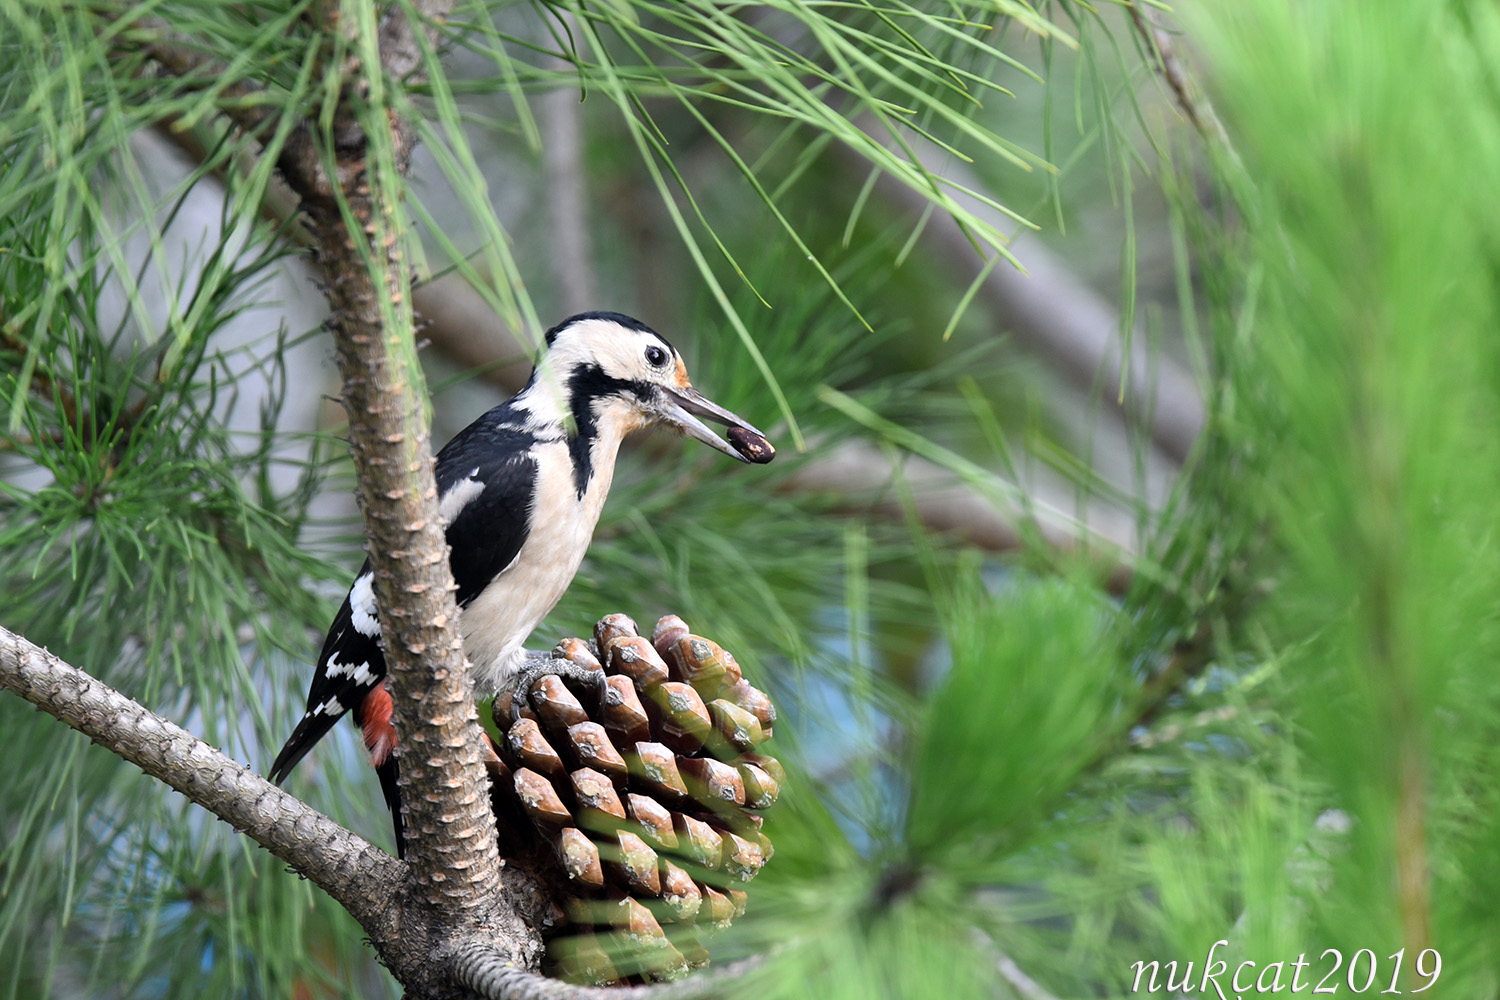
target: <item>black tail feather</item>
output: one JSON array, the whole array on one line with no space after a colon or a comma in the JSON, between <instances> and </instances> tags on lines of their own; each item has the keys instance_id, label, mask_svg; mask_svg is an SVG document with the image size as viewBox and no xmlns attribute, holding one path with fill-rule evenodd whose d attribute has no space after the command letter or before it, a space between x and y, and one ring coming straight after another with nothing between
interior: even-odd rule
<instances>
[{"instance_id":1,"label":"black tail feather","mask_svg":"<svg viewBox=\"0 0 1500 1000\"><path fill-rule=\"evenodd\" d=\"M396 756L392 755L381 765L376 768L385 800L392 816L398 857L405 858L404 826L401 809L398 782L399 771Z\"/></svg>"},{"instance_id":2,"label":"black tail feather","mask_svg":"<svg viewBox=\"0 0 1500 1000\"><path fill-rule=\"evenodd\" d=\"M267 776L276 785L281 785L296 765L331 728L337 720L338 716L316 715L306 715L300 721L276 757Z\"/></svg>"}]
</instances>

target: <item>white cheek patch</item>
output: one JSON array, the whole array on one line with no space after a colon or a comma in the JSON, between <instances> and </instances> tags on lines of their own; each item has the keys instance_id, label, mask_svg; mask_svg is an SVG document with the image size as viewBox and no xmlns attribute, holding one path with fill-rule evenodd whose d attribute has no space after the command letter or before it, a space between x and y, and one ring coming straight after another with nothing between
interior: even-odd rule
<instances>
[{"instance_id":1,"label":"white cheek patch","mask_svg":"<svg viewBox=\"0 0 1500 1000\"><path fill-rule=\"evenodd\" d=\"M650 333L622 326L611 320L596 318L574 324L561 333L548 352L545 359L554 370L560 384L582 364L596 364L607 374L617 378L659 381L660 373L646 362L644 357L647 347L659 346L670 358L675 352L660 338Z\"/></svg>"},{"instance_id":2,"label":"white cheek patch","mask_svg":"<svg viewBox=\"0 0 1500 1000\"><path fill-rule=\"evenodd\" d=\"M453 485L440 499L440 517L445 527L449 525L467 505L484 491L484 484L474 478L479 472L477 465L466 478Z\"/></svg>"},{"instance_id":3,"label":"white cheek patch","mask_svg":"<svg viewBox=\"0 0 1500 1000\"><path fill-rule=\"evenodd\" d=\"M365 573L357 579L350 592L351 618L355 629L367 637L377 637L381 631L378 619L378 611L373 590L373 573Z\"/></svg>"}]
</instances>

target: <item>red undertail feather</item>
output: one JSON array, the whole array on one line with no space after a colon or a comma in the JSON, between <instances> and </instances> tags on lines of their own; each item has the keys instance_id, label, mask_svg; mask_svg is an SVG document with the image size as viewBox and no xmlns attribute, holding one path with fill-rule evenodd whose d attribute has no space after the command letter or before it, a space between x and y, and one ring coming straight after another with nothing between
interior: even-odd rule
<instances>
[{"instance_id":1,"label":"red undertail feather","mask_svg":"<svg viewBox=\"0 0 1500 1000\"><path fill-rule=\"evenodd\" d=\"M380 684L364 697L359 715L362 725L364 743L369 752L372 764L379 769L389 759L396 742L396 733L392 724L392 699L386 688L386 681L382 680Z\"/></svg>"}]
</instances>

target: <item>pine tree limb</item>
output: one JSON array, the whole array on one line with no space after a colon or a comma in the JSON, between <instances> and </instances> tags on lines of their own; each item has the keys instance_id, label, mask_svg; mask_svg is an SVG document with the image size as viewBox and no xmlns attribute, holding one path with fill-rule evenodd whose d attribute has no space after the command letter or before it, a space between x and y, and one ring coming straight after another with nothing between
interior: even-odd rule
<instances>
[{"instance_id":1,"label":"pine tree limb","mask_svg":"<svg viewBox=\"0 0 1500 1000\"><path fill-rule=\"evenodd\" d=\"M405 175L415 137L411 126L388 109L373 108L363 115L352 107L335 117L332 175L340 188L329 198L288 178L303 199L319 262L328 278L326 291L349 424L349 438L366 525L397 729L408 861L417 893L457 924L463 912L491 913L502 874L471 682L456 626L458 615L426 424L421 371L415 367L406 236L402 235L398 206L401 191L377 165L381 149L392 150L395 174ZM379 43L383 71L393 79L418 71L422 54L407 16L393 13L381 23ZM450 6L441 0L415 5L419 15L441 22ZM390 129L372 145L366 127Z\"/></svg>"},{"instance_id":2,"label":"pine tree limb","mask_svg":"<svg viewBox=\"0 0 1500 1000\"><path fill-rule=\"evenodd\" d=\"M519 922L523 914L535 924L546 903L532 887L515 878L488 888L495 913L469 919L429 906L420 894L411 894L408 866L264 779L259 774L101 681L15 633L0 626L0 687L16 694L167 785L252 839L329 894L359 922L391 971L414 998L451 997L469 969L510 970L500 982L527 984L531 992L513 994L518 997L561 998L576 994L535 991L552 982L533 973L518 972L534 954L531 936ZM678 1000L701 994L665 990L622 995Z\"/></svg>"},{"instance_id":3,"label":"pine tree limb","mask_svg":"<svg viewBox=\"0 0 1500 1000\"><path fill-rule=\"evenodd\" d=\"M379 98L371 73L386 81L409 78L422 70L421 24L442 22L450 7L446 0L429 0L381 19L378 29L379 67L348 61L327 142L315 142L315 170L283 157L277 163L304 216L307 235L322 271L349 422L349 441L364 511L397 729L407 856L400 881L384 887L392 915L382 928L365 925L383 961L412 997L449 996L455 984L447 964L436 959L460 941L498 967L532 968L543 952L537 930L547 913L547 901L525 874L501 865L470 675L456 628L458 618L424 409L423 380L415 362L408 241L397 206L415 137L414 129ZM189 46L179 50L165 33L150 42L157 65L193 78L210 70ZM330 29L347 33L353 50L361 51L360 26L348 11L325 5L318 10ZM255 120L237 120L248 132L260 127ZM298 135L311 135L309 123L300 123Z\"/></svg>"},{"instance_id":4,"label":"pine tree limb","mask_svg":"<svg viewBox=\"0 0 1500 1000\"><path fill-rule=\"evenodd\" d=\"M372 933L384 923L393 888L405 880L405 865L168 720L20 636L0 626L0 687L10 690L171 787L248 836L328 893Z\"/></svg>"},{"instance_id":5,"label":"pine tree limb","mask_svg":"<svg viewBox=\"0 0 1500 1000\"><path fill-rule=\"evenodd\" d=\"M455 979L486 1000L702 1000L722 995L724 986L763 964L766 956L752 956L679 981L654 985L630 987L595 987L576 985L545 977L499 960L481 939L460 943L445 959L453 964Z\"/></svg>"},{"instance_id":6,"label":"pine tree limb","mask_svg":"<svg viewBox=\"0 0 1500 1000\"><path fill-rule=\"evenodd\" d=\"M378 24L379 67L347 61L341 100L331 123L331 147L277 161L285 180L300 202L315 255L322 269L349 424L349 443L359 481L398 732L409 883L398 892L427 906L425 920L407 912L402 941L387 941L371 930L383 959L413 995L424 995L424 985L445 981L440 968L424 969L436 949L478 925L492 933L485 947L507 963L535 961L541 949L534 930L537 902L524 880L502 871L469 674L456 627L458 617L424 411L423 379L414 362L408 246L397 206L402 192L392 180L406 174L415 131L389 108L376 108L370 73L395 81L420 73L424 53L413 18L393 11ZM196 78L211 69L190 47L173 45L170 34L163 32L149 43L151 56L169 72ZM349 13L330 6L318 8L330 30L345 32L357 52L359 24ZM411 7L418 22L441 23L452 6L445 0L427 0ZM254 132L260 122L231 116L241 128ZM309 122L296 127L298 136L311 135Z\"/></svg>"},{"instance_id":7,"label":"pine tree limb","mask_svg":"<svg viewBox=\"0 0 1500 1000\"><path fill-rule=\"evenodd\" d=\"M372 189L372 193L351 196L349 209L360 226L347 228L328 211L310 211L319 260L329 278L328 300L349 425L349 441L359 481L397 723L408 853L413 873L433 904L460 910L480 904L499 875L496 834L480 752L480 730L457 624L457 612L425 421L417 391L421 376L407 369L392 339L411 336L410 309L403 309L402 331L385 331L381 298L403 288L405 264L397 244L375 250L383 260L383 281L371 275L354 240L378 212L392 212L391 194Z\"/></svg>"},{"instance_id":8,"label":"pine tree limb","mask_svg":"<svg viewBox=\"0 0 1500 1000\"><path fill-rule=\"evenodd\" d=\"M153 17L136 18L121 34L119 44L126 48L134 47L145 53L161 71L185 83L202 79L204 88L215 87L219 98L218 109L238 129L255 137L274 127L275 116L272 105L257 104L254 100L264 89L244 79L222 82L229 70L224 63L196 51L192 42L176 33L167 22ZM277 166L288 179L293 179L298 187L328 195L331 190L308 125L301 122L289 135L277 158Z\"/></svg>"}]
</instances>

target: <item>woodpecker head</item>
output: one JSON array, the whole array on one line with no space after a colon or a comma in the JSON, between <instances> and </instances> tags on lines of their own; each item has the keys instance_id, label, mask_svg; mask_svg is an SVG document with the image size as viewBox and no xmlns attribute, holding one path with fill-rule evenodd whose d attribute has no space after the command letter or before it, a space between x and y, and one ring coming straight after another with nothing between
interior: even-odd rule
<instances>
[{"instance_id":1,"label":"woodpecker head","mask_svg":"<svg viewBox=\"0 0 1500 1000\"><path fill-rule=\"evenodd\" d=\"M533 377L551 383L564 411L571 414L580 435L604 432L623 436L636 429L655 424L669 426L743 462L766 463L774 457L774 449L759 430L735 414L705 398L692 387L680 354L663 338L638 320L613 312L590 312L571 317L547 332L547 348ZM703 419L726 425L731 444L708 427Z\"/></svg>"}]
</instances>

